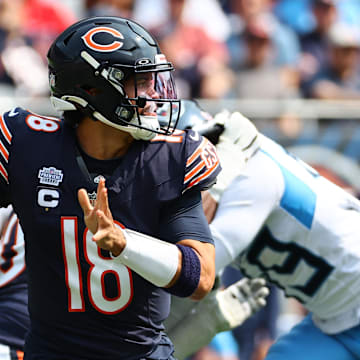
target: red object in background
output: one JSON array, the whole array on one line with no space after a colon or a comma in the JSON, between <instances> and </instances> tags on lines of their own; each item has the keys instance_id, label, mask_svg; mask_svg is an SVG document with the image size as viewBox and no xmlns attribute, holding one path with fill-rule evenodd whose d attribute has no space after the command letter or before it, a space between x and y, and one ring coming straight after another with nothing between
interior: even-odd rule
<instances>
[{"instance_id":1,"label":"red object in background","mask_svg":"<svg viewBox=\"0 0 360 360\"><path fill-rule=\"evenodd\" d=\"M75 14L58 0L57 1L41 0L24 0L24 30L31 35L41 32L48 32L48 35L56 35L60 33L73 23L77 21Z\"/></svg>"},{"instance_id":2,"label":"red object in background","mask_svg":"<svg viewBox=\"0 0 360 360\"><path fill-rule=\"evenodd\" d=\"M51 44L57 36L67 28L78 20L72 10L63 4L62 4L60 0L23 0L22 17L22 27L23 33L27 35L32 41L32 47L40 54L46 64L46 55Z\"/></svg>"},{"instance_id":3,"label":"red object in background","mask_svg":"<svg viewBox=\"0 0 360 360\"><path fill-rule=\"evenodd\" d=\"M337 174L333 171L332 170L320 165L311 165L320 175L326 178L338 186L346 190L355 195L355 190L347 181L343 179Z\"/></svg>"}]
</instances>

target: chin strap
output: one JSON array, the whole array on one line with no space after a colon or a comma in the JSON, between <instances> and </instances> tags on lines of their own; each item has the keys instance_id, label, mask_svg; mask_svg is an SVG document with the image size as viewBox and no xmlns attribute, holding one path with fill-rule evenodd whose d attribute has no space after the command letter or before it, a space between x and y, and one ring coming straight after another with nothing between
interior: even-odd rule
<instances>
[{"instance_id":1,"label":"chin strap","mask_svg":"<svg viewBox=\"0 0 360 360\"><path fill-rule=\"evenodd\" d=\"M100 113L95 111L91 114L94 118L108 125L120 130L130 133L134 139L139 140L143 140L148 141L152 139L156 136L156 131L159 131L160 127L157 115L152 116L148 115L140 115L141 126L145 128L140 128L136 126L138 122L136 114L129 123L129 125L122 125L112 122L106 118ZM68 95L65 95L60 98L53 96L50 97L50 101L54 108L58 111L69 111L78 110L74 104L75 103L79 104L81 107L85 108L89 105L87 101L80 97Z\"/></svg>"},{"instance_id":2,"label":"chin strap","mask_svg":"<svg viewBox=\"0 0 360 360\"><path fill-rule=\"evenodd\" d=\"M137 123L137 116L135 115L129 123L129 125L120 125L112 122L107 119L101 114L95 111L93 114L94 118L95 118L104 123L108 125L123 131L130 133L132 137L136 140L143 140L147 141L152 139L156 136L156 132L153 132L159 130L160 126L158 121L157 116L146 116L140 115L141 126L148 128L147 129L136 127L138 126L132 126L132 122L133 124Z\"/></svg>"}]
</instances>

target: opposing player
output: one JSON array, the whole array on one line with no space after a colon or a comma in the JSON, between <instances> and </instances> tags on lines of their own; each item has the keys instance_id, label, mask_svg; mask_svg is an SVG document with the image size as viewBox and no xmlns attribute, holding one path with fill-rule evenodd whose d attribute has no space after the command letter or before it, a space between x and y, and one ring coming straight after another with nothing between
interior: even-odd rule
<instances>
[{"instance_id":1,"label":"opposing player","mask_svg":"<svg viewBox=\"0 0 360 360\"><path fill-rule=\"evenodd\" d=\"M220 169L218 158L210 142L191 131L176 131L168 126L160 127L155 112L157 107L178 102L170 73L173 68L160 51L154 39L138 24L121 18L103 17L82 20L69 28L56 39L49 51L49 75L53 104L64 113L64 120L44 117L16 107L0 118L0 186L2 206L12 205L19 218L25 239L31 325L25 343L25 359L97 359L172 359L173 347L161 324L168 314L170 294L201 300L210 290L214 284L215 252L212 239L202 208L200 192L213 184ZM168 124L175 118L170 112Z\"/></svg>"},{"instance_id":2,"label":"opposing player","mask_svg":"<svg viewBox=\"0 0 360 360\"><path fill-rule=\"evenodd\" d=\"M204 200L208 210L218 207L210 227L216 246L216 268L220 269L232 263L250 277L262 276L285 291L286 295L298 299L309 312L308 316L274 344L267 355L267 360L304 359L356 359L360 357L360 248L357 243L360 229L360 204L357 199L321 176L312 168L288 152L278 144L259 133L258 140L260 147L250 158L243 171L224 192L215 189L214 196L220 199L218 203L208 197ZM193 320L186 328L187 333L177 334L183 342L186 335L190 344L196 333L204 327L210 316L190 312L186 317L186 324ZM239 113L224 114L218 116L222 123L225 117L225 132L234 139L243 134L234 132L232 126L244 120ZM211 321L216 320L209 307ZM181 322L176 327L181 329Z\"/></svg>"},{"instance_id":3,"label":"opposing player","mask_svg":"<svg viewBox=\"0 0 360 360\"><path fill-rule=\"evenodd\" d=\"M24 340L26 332L29 327L29 317L27 309L27 287L24 252L24 237L17 218L10 207L0 209L0 227L1 231L0 244L0 346L0 360L20 360L23 358Z\"/></svg>"}]
</instances>

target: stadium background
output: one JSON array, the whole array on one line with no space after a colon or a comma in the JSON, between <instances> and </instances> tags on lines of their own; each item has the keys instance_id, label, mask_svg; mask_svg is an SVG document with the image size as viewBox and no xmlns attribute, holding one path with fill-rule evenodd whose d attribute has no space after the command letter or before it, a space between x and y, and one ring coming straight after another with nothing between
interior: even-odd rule
<instances>
[{"instance_id":1,"label":"stadium background","mask_svg":"<svg viewBox=\"0 0 360 360\"><path fill-rule=\"evenodd\" d=\"M0 0L0 113L18 105L40 114L56 116L48 97L46 62L46 48L56 35L76 19L93 15L119 15L135 19L153 32L164 51L176 67L176 80L182 98L195 98L205 110L213 115L225 108L231 111L239 111L252 120L262 132L279 142L337 183L356 195L360 194L360 75L359 60L360 38L360 2L355 0L122 0ZM198 360L208 359L261 360L270 342L295 323L305 314L298 302L285 300L280 291L276 292L270 306L259 314L255 321L245 324L246 334L240 329L234 334L221 334L209 346L192 357ZM223 281L230 282L239 275L229 273Z\"/></svg>"}]
</instances>

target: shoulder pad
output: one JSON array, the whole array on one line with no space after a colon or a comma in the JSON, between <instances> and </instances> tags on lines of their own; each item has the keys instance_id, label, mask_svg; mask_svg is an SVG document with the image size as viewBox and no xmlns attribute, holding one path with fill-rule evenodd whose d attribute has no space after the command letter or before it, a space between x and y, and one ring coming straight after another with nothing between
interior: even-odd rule
<instances>
[{"instance_id":1,"label":"shoulder pad","mask_svg":"<svg viewBox=\"0 0 360 360\"><path fill-rule=\"evenodd\" d=\"M202 191L207 189L215 183L217 175L221 170L219 159L216 152L215 146L207 139L203 137L197 132L189 129L186 133L186 166L184 180L184 187L183 191L186 191L192 188L196 187L197 189Z\"/></svg>"}]
</instances>

